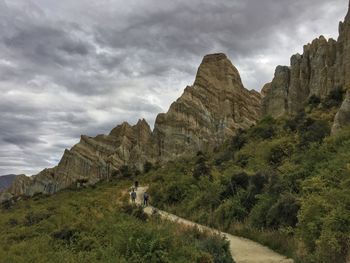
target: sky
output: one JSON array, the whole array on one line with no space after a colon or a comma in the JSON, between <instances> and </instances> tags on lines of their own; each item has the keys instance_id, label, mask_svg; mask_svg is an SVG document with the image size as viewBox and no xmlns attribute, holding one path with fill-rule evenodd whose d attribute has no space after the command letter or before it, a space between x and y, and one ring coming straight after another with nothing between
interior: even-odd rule
<instances>
[{"instance_id":1,"label":"sky","mask_svg":"<svg viewBox=\"0 0 350 263\"><path fill-rule=\"evenodd\" d=\"M302 46L320 35L338 38L338 24L346 15L348 0L139 0L5 0L0 1L0 175L15 173L35 174L44 168L56 166L65 148L70 148L79 141L81 134L92 136L108 132L123 120L134 124L139 118L144 118L153 126L156 115L167 110L172 101L179 97L186 86L193 83L197 69L204 55L219 52L225 53L240 72L245 88L259 90L263 85L272 80L276 65L289 65L290 55L302 51Z\"/></svg>"}]
</instances>

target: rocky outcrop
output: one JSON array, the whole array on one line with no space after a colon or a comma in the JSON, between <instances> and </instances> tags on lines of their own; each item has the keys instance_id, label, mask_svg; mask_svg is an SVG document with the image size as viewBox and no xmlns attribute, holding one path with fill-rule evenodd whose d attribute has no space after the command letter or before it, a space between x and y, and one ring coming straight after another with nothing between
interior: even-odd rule
<instances>
[{"instance_id":1,"label":"rocky outcrop","mask_svg":"<svg viewBox=\"0 0 350 263\"><path fill-rule=\"evenodd\" d=\"M238 128L247 128L255 124L261 114L261 96L258 92L246 90L243 86L238 71L223 53L205 56L198 70L194 84L186 88L180 98L171 105L167 113L159 114L156 119L153 133L145 120L140 120L134 127L125 122L113 129L109 135L99 135L95 137L81 136L81 141L69 150L65 150L62 158L57 166L51 169L46 169L37 175L31 177L19 176L8 190L0 196L0 201L12 196L25 195L32 195L38 192L50 194L73 185L78 182L82 181L92 184L104 179L108 179L125 165L135 170L142 170L145 162L164 162L187 155L192 155L200 151L210 151L234 134Z\"/></svg>"},{"instance_id":2,"label":"rocky outcrop","mask_svg":"<svg viewBox=\"0 0 350 263\"><path fill-rule=\"evenodd\" d=\"M322 36L311 43L305 46L302 55L298 54L292 56L290 67L277 67L275 77L271 83L271 87L265 94L263 101L263 114L277 117L285 113L294 114L304 107L309 97L313 95L323 99L333 90L339 88L345 89L350 86L350 13L348 13L344 21L339 24L339 37L337 41L331 39L327 40Z\"/></svg>"},{"instance_id":3,"label":"rocky outcrop","mask_svg":"<svg viewBox=\"0 0 350 263\"><path fill-rule=\"evenodd\" d=\"M194 84L186 88L181 97L171 105L169 111L164 114L159 114L156 120L155 125L154 133L157 145L158 156L163 160L169 160L183 155L196 153L198 151L208 151L219 145L228 138L234 134L237 129L250 127L260 118L261 106L261 95L254 91L249 91L244 88L238 71L227 58L225 54L215 54L205 56L198 70Z\"/></svg>"},{"instance_id":4,"label":"rocky outcrop","mask_svg":"<svg viewBox=\"0 0 350 263\"><path fill-rule=\"evenodd\" d=\"M263 91L265 96L262 101L262 108L264 113L267 113L272 116L277 117L286 113L287 109L287 105L288 87L290 80L290 71L288 67L282 66L278 66L276 69L274 78L271 83L265 85Z\"/></svg>"},{"instance_id":5,"label":"rocky outcrop","mask_svg":"<svg viewBox=\"0 0 350 263\"><path fill-rule=\"evenodd\" d=\"M51 194L80 182L86 182L89 184L93 184L103 179L109 179L121 166L126 165L141 170L146 161L154 161L153 157L152 134L150 127L145 120L140 120L137 124L132 126L127 123L119 125L111 131L109 135L99 135L94 138L86 136L81 136L80 142L70 149L65 151L59 163L56 167L44 170L38 174L30 177L23 175L18 176L12 184L0 197L0 201L8 199L9 197L22 195L31 196L37 193Z\"/></svg>"},{"instance_id":6,"label":"rocky outcrop","mask_svg":"<svg viewBox=\"0 0 350 263\"><path fill-rule=\"evenodd\" d=\"M338 132L343 128L350 125L350 90L348 90L345 98L340 108L335 117L334 122L332 129L332 134L336 134Z\"/></svg>"}]
</instances>

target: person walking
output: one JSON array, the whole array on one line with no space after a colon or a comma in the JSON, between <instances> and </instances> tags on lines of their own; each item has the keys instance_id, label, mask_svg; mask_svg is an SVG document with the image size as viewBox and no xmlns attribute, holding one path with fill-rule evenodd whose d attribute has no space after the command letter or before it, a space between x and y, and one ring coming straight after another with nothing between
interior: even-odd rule
<instances>
[{"instance_id":1,"label":"person walking","mask_svg":"<svg viewBox=\"0 0 350 263\"><path fill-rule=\"evenodd\" d=\"M143 204L144 206L148 206L148 204L149 196L147 192L145 190L143 197Z\"/></svg>"},{"instance_id":2,"label":"person walking","mask_svg":"<svg viewBox=\"0 0 350 263\"><path fill-rule=\"evenodd\" d=\"M135 188L132 188L132 192L130 194L132 203L135 204L136 199L137 195L137 194L134 189Z\"/></svg>"},{"instance_id":3,"label":"person walking","mask_svg":"<svg viewBox=\"0 0 350 263\"><path fill-rule=\"evenodd\" d=\"M139 184L138 181L135 181L134 185L135 187L136 192Z\"/></svg>"}]
</instances>

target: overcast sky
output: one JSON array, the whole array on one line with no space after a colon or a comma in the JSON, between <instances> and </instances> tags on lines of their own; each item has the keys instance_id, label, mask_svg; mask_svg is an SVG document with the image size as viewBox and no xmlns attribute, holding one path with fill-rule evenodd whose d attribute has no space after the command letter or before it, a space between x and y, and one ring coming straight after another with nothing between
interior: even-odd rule
<instances>
[{"instance_id":1,"label":"overcast sky","mask_svg":"<svg viewBox=\"0 0 350 263\"><path fill-rule=\"evenodd\" d=\"M94 135L108 132L119 123L125 120L134 123L140 118L146 118L152 126L157 113L166 111L172 101L180 95L185 86L193 83L197 68L206 53L225 52L240 72L246 88L260 90L263 84L272 80L275 67L279 64L289 64L289 58L294 53L302 51L302 46L321 34L335 38L338 34L338 22L345 17L349 0L147 0L9 0L0 2L0 174L17 173L35 174L45 167L51 167L57 164L65 148L69 148L79 141L80 134Z\"/></svg>"}]
</instances>

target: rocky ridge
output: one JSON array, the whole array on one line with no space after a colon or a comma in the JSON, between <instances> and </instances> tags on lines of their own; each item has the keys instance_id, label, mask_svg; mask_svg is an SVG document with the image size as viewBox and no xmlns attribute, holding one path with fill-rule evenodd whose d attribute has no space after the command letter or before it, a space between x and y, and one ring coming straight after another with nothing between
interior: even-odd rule
<instances>
[{"instance_id":1,"label":"rocky ridge","mask_svg":"<svg viewBox=\"0 0 350 263\"><path fill-rule=\"evenodd\" d=\"M117 175L121 168L127 166L132 169L142 171L145 162L158 163L163 163L176 158L194 154L198 151L210 151L234 134L237 129L251 127L261 118L261 95L255 91L250 91L244 88L238 71L224 54L213 54L205 56L198 70L194 85L186 87L181 97L172 104L167 113L162 113L157 116L153 132L145 120L140 120L133 126L125 122L115 128L107 135L99 135L95 137L81 136L80 142L69 150L65 150L62 158L56 167L44 170L38 174L31 177L22 175L17 177L13 184L0 196L0 200L6 200L14 196L31 196L37 193L51 194L78 183L84 183L93 184L101 180L109 179L113 175Z\"/></svg>"},{"instance_id":2,"label":"rocky ridge","mask_svg":"<svg viewBox=\"0 0 350 263\"><path fill-rule=\"evenodd\" d=\"M349 11L344 21L339 23L339 36L337 41L333 39L328 40L322 36L316 39L311 43L304 46L303 54L296 54L291 57L291 63L289 67L283 66L276 67L275 75L271 83L268 83L262 90L264 95L263 104L263 114L277 117L286 113L293 114L303 108L308 99L313 95L323 99L333 90L340 88L344 90L350 88L350 13Z\"/></svg>"}]
</instances>

